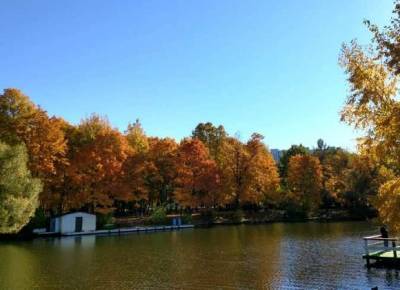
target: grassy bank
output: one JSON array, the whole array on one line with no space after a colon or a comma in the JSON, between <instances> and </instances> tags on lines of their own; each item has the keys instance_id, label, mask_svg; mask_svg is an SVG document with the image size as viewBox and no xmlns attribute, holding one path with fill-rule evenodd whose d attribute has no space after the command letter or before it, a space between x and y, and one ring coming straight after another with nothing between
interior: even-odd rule
<instances>
[{"instance_id":1,"label":"grassy bank","mask_svg":"<svg viewBox=\"0 0 400 290\"><path fill-rule=\"evenodd\" d=\"M326 209L318 211L316 214L310 216L306 216L299 213L294 213L283 210L248 211L244 210L226 211L214 211L212 210L195 212L191 214L183 214L185 215L173 214L165 215L160 224L171 224L174 218L181 217L183 223L189 224L193 224L196 226L208 226L226 224L258 224L276 222L295 222L310 221L310 220L323 222L330 221L337 221L368 220L376 217L376 213L372 211L370 212L361 214L353 211L341 209ZM136 217L120 217L114 219L114 225L117 227L142 226L150 225L154 224L152 216L144 216Z\"/></svg>"}]
</instances>

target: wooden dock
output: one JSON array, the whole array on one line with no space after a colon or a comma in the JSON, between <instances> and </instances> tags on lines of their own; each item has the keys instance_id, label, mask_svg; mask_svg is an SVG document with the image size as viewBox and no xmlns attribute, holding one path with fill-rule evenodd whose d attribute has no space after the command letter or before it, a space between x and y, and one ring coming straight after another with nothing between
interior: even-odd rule
<instances>
[{"instance_id":1,"label":"wooden dock","mask_svg":"<svg viewBox=\"0 0 400 290\"><path fill-rule=\"evenodd\" d=\"M169 231L173 231L178 230L189 229L194 228L194 225L189 224L185 225L177 225L161 226L135 227L119 228L107 230L100 230L81 232L74 232L64 233L60 234L60 233L47 232L37 234L40 236L74 236L95 235L99 235L103 236L108 235L119 235L131 233L143 233L148 232Z\"/></svg>"},{"instance_id":2,"label":"wooden dock","mask_svg":"<svg viewBox=\"0 0 400 290\"><path fill-rule=\"evenodd\" d=\"M362 258L366 260L366 266L369 268L373 266L383 266L400 267L400 253L399 238L383 238L379 235L363 237L364 243L365 253Z\"/></svg>"}]
</instances>

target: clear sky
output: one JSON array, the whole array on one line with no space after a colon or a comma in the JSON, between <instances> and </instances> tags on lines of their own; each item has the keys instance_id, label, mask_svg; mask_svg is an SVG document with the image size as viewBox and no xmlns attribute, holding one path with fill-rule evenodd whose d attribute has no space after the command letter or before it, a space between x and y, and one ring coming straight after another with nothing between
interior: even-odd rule
<instances>
[{"instance_id":1,"label":"clear sky","mask_svg":"<svg viewBox=\"0 0 400 290\"><path fill-rule=\"evenodd\" d=\"M123 131L128 122L140 119L148 135L181 138L189 135L197 123L210 121L217 125L222 123L230 134L238 132L245 141L253 131L263 134L269 147L283 149L299 143L312 147L320 136L330 145L354 148L355 133L339 120L339 111L344 102L347 89L344 75L337 62L341 44L355 38L367 43L370 37L362 21L367 18L378 24L388 23L393 5L392 0L263 0L257 1L245 0L167 0L68 1L40 0L0 0L0 88L15 87L20 89L51 114L61 116L73 124L93 112L108 116L112 124Z\"/></svg>"}]
</instances>

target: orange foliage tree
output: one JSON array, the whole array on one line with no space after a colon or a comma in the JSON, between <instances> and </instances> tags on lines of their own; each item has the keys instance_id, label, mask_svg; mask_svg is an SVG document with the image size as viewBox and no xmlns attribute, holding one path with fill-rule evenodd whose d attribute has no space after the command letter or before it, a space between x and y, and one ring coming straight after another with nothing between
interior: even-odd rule
<instances>
[{"instance_id":1,"label":"orange foliage tree","mask_svg":"<svg viewBox=\"0 0 400 290\"><path fill-rule=\"evenodd\" d=\"M159 205L164 204L172 200L174 189L174 184L176 177L176 165L175 161L178 145L172 138L150 138L149 143L149 148L146 166L145 182L148 189L149 200L152 204Z\"/></svg>"},{"instance_id":2,"label":"orange foliage tree","mask_svg":"<svg viewBox=\"0 0 400 290\"><path fill-rule=\"evenodd\" d=\"M218 169L214 160L211 160L207 149L203 143L198 139L184 139L179 147L176 160L177 174L175 194L176 201L183 206L193 207L206 206L208 207L216 204L218 200L219 181L219 176Z\"/></svg>"},{"instance_id":3,"label":"orange foliage tree","mask_svg":"<svg viewBox=\"0 0 400 290\"><path fill-rule=\"evenodd\" d=\"M123 165L125 161L132 152L123 135L109 125L108 121L98 116L94 115L81 123L76 129L75 138L79 138L73 143L73 152L71 152L70 166L67 173L70 178L72 183L71 194L69 200L69 208L86 208L89 212L106 213L111 212L114 208L114 201L128 201L131 197L123 182Z\"/></svg>"},{"instance_id":4,"label":"orange foliage tree","mask_svg":"<svg viewBox=\"0 0 400 290\"><path fill-rule=\"evenodd\" d=\"M130 155L126 160L123 167L124 175L124 187L129 193L130 199L133 203L134 208L140 207L142 210L152 206L157 206L173 202L173 197L174 183L176 176L176 165L175 161L176 155L176 151L178 146L174 140L169 138L162 139L156 138L146 138L148 142L148 147L146 151L140 151Z\"/></svg>"}]
</instances>

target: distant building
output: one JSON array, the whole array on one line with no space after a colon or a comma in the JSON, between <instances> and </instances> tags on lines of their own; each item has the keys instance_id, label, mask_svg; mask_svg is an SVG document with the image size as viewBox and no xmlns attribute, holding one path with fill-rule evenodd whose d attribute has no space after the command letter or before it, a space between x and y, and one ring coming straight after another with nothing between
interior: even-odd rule
<instances>
[{"instance_id":1,"label":"distant building","mask_svg":"<svg viewBox=\"0 0 400 290\"><path fill-rule=\"evenodd\" d=\"M62 234L76 232L91 232L96 230L96 215L91 214L83 212L73 212L56 217L51 219L50 226L50 232L60 233Z\"/></svg>"},{"instance_id":2,"label":"distant building","mask_svg":"<svg viewBox=\"0 0 400 290\"><path fill-rule=\"evenodd\" d=\"M282 151L278 149L271 149L271 153L276 163L279 163L280 161L280 159L282 155Z\"/></svg>"}]
</instances>

